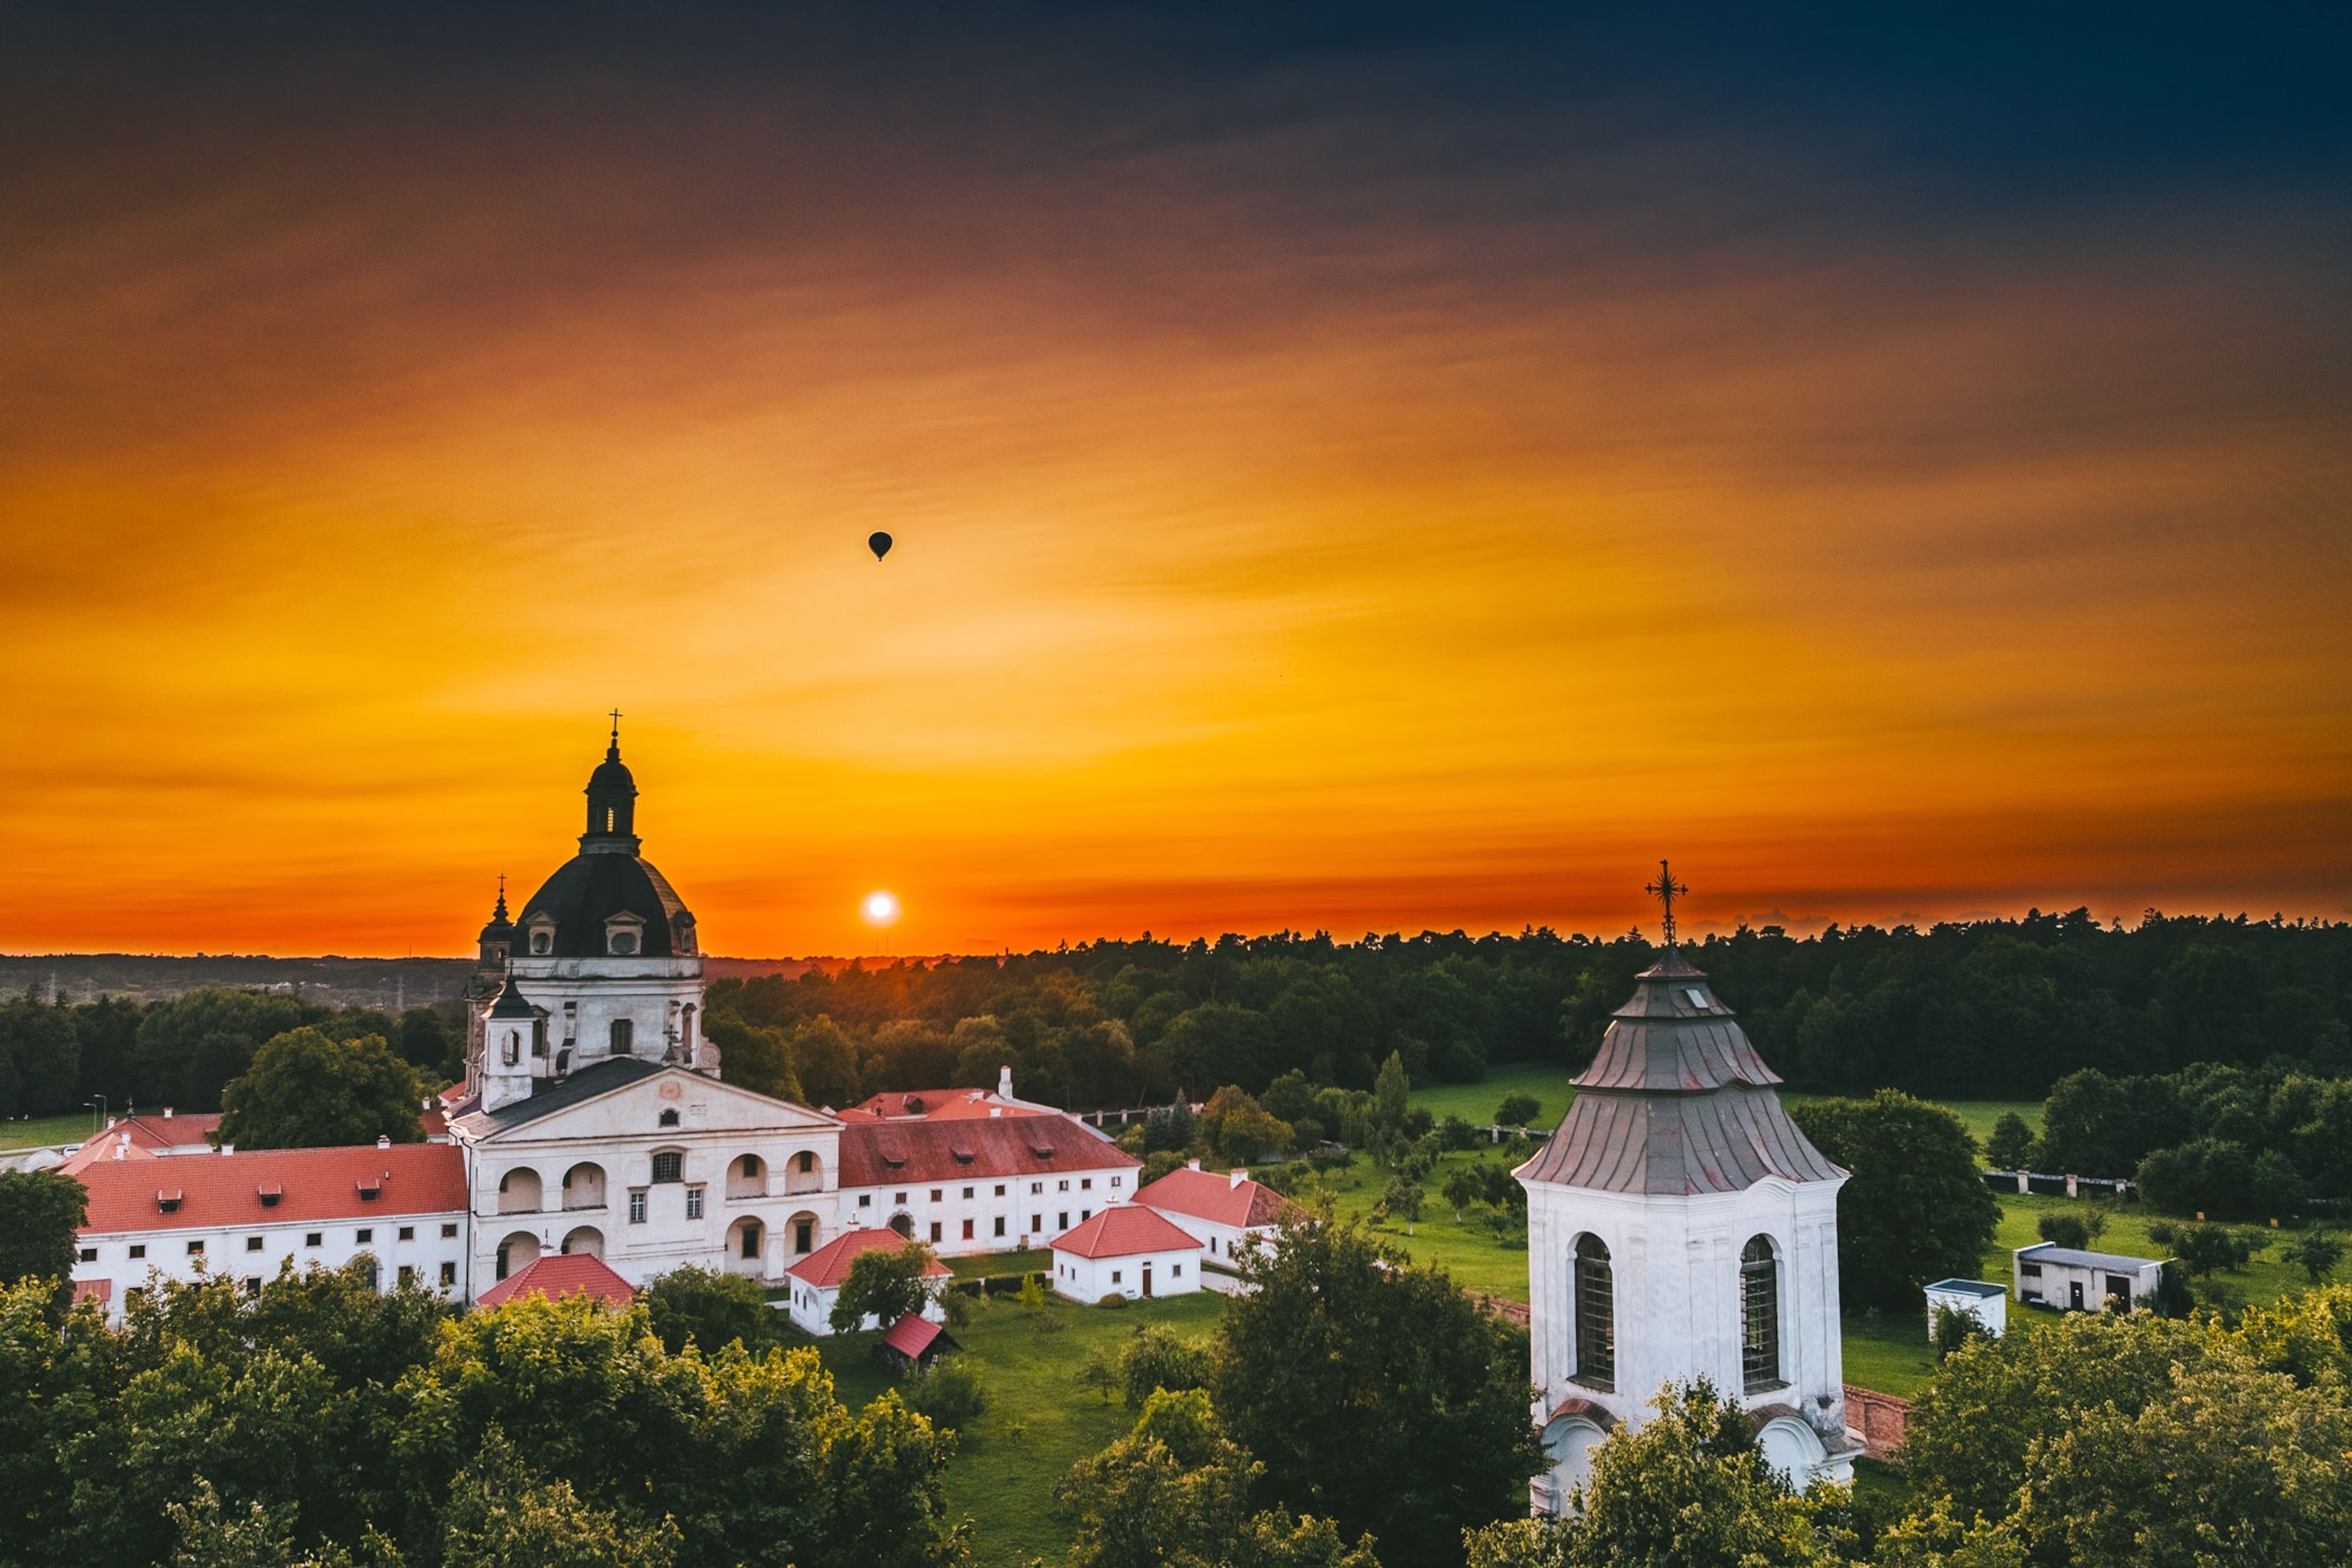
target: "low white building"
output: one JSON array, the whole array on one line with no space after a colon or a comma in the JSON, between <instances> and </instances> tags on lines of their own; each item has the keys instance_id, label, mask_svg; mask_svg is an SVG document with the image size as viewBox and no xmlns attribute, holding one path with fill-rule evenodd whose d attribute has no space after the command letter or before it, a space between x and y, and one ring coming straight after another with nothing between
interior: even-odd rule
<instances>
[{"instance_id":1,"label":"low white building","mask_svg":"<svg viewBox=\"0 0 2352 1568\"><path fill-rule=\"evenodd\" d=\"M813 1335L822 1337L832 1335L831 1314L856 1257L877 1248L896 1251L908 1245L896 1229L849 1229L789 1269L789 1313L793 1323ZM933 1261L926 1277L942 1282L952 1273L946 1265ZM935 1300L926 1307L922 1315L935 1321L944 1321L944 1310ZM874 1314L866 1314L859 1327L870 1331L883 1326Z\"/></svg>"},{"instance_id":2,"label":"low white building","mask_svg":"<svg viewBox=\"0 0 2352 1568\"><path fill-rule=\"evenodd\" d=\"M120 1321L125 1295L155 1275L181 1280L227 1276L256 1289L285 1262L338 1268L362 1258L374 1263L381 1289L411 1279L461 1301L472 1294L464 1154L450 1144L386 1144L351 1147L114 1157L94 1160L73 1172L89 1194L73 1278L77 1298L102 1300L111 1321Z\"/></svg>"},{"instance_id":3,"label":"low white building","mask_svg":"<svg viewBox=\"0 0 2352 1568\"><path fill-rule=\"evenodd\" d=\"M1224 1262L1270 1238L1291 1205L1270 1188L1249 1178L1247 1170L1236 1169L1224 1174L1203 1172L1196 1160L1139 1190L1132 1201L1158 1212L1201 1244L1211 1261Z\"/></svg>"},{"instance_id":4,"label":"low white building","mask_svg":"<svg viewBox=\"0 0 2352 1568\"><path fill-rule=\"evenodd\" d=\"M1074 1118L1056 1112L919 1121L849 1121L839 1128L839 1213L844 1228L893 1228L950 1257L1003 1252L1042 1246L1133 1195L1140 1162Z\"/></svg>"},{"instance_id":5,"label":"low white building","mask_svg":"<svg viewBox=\"0 0 2352 1568\"><path fill-rule=\"evenodd\" d=\"M1930 1341L1934 1341L1937 1312L1963 1313L1974 1317L1993 1338L2005 1334L2007 1288L1990 1282L1948 1278L1925 1286L1927 1331Z\"/></svg>"},{"instance_id":6,"label":"low white building","mask_svg":"<svg viewBox=\"0 0 2352 1568\"><path fill-rule=\"evenodd\" d=\"M2143 1306L2157 1294L2163 1260L2067 1248L2050 1242L2018 1249L2013 1254L2015 1289L2019 1300L2067 1310L2098 1310L2113 1300L2135 1308Z\"/></svg>"},{"instance_id":7,"label":"low white building","mask_svg":"<svg viewBox=\"0 0 2352 1568\"><path fill-rule=\"evenodd\" d=\"M1189 1293L1202 1289L1202 1246L1191 1236L1152 1208L1124 1205L1102 1212L1054 1240L1054 1288L1057 1293L1088 1305L1113 1295L1139 1299Z\"/></svg>"}]
</instances>

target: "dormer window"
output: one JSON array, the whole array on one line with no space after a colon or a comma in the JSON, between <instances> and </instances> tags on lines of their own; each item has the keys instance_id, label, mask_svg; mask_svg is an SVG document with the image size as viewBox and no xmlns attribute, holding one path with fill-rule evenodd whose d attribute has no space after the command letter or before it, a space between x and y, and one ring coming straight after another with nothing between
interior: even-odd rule
<instances>
[{"instance_id":1,"label":"dormer window","mask_svg":"<svg viewBox=\"0 0 2352 1568\"><path fill-rule=\"evenodd\" d=\"M665 1109L659 1113L658 1125L664 1128L677 1127L679 1123L679 1112L674 1109Z\"/></svg>"},{"instance_id":2,"label":"dormer window","mask_svg":"<svg viewBox=\"0 0 2352 1568\"><path fill-rule=\"evenodd\" d=\"M381 1179L370 1179L362 1178L355 1184L360 1201L370 1203L377 1201L381 1197L382 1186Z\"/></svg>"},{"instance_id":3,"label":"dormer window","mask_svg":"<svg viewBox=\"0 0 2352 1568\"><path fill-rule=\"evenodd\" d=\"M257 1196L262 1206L271 1208L278 1206L283 1195L282 1184L271 1184L257 1188Z\"/></svg>"},{"instance_id":4,"label":"dormer window","mask_svg":"<svg viewBox=\"0 0 2352 1568\"><path fill-rule=\"evenodd\" d=\"M173 1189L158 1191L157 1199L159 1213L173 1213L179 1210L184 1200L184 1190Z\"/></svg>"},{"instance_id":5,"label":"dormer window","mask_svg":"<svg viewBox=\"0 0 2352 1568\"><path fill-rule=\"evenodd\" d=\"M532 913L523 923L528 933L528 945L530 952L535 955L547 955L552 953L556 922L551 915L542 910Z\"/></svg>"},{"instance_id":6,"label":"dormer window","mask_svg":"<svg viewBox=\"0 0 2352 1568\"><path fill-rule=\"evenodd\" d=\"M677 954L691 955L697 952L694 918L686 910L678 910L671 919L673 950Z\"/></svg>"},{"instance_id":7,"label":"dormer window","mask_svg":"<svg viewBox=\"0 0 2352 1568\"><path fill-rule=\"evenodd\" d=\"M605 922L606 931L605 952L610 955L627 956L638 954L643 950L643 930L646 923L642 917L625 910L608 917Z\"/></svg>"}]
</instances>

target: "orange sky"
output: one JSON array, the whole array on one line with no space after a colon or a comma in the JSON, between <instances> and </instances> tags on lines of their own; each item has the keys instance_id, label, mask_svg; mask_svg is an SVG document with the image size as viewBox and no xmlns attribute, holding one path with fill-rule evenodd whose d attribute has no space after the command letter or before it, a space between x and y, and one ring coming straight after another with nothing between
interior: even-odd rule
<instances>
[{"instance_id":1,"label":"orange sky","mask_svg":"<svg viewBox=\"0 0 2352 1568\"><path fill-rule=\"evenodd\" d=\"M502 870L528 889L568 855L607 707L621 706L646 845L723 953L927 952L1231 929L1624 928L1660 854L1691 882L1694 921L1874 919L2073 906L2352 913L2352 429L2341 188L2209 179L1990 197L1808 125L1646 118L1562 129L1549 109L1392 92L1399 64L1288 60L1240 79L1086 39L1115 56L1098 98L1013 47L951 74L929 56L879 87L861 70L570 56L509 71L353 54L115 56L79 43L9 81L0 337L0 707L11 739L0 951L462 952ZM873 888L905 901L887 933L857 919Z\"/></svg>"}]
</instances>

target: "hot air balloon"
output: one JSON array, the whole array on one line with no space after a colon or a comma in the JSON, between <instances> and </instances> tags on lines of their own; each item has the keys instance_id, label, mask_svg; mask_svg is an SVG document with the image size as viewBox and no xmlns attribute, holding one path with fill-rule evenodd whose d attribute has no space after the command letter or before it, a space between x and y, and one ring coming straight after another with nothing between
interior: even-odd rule
<instances>
[{"instance_id":1,"label":"hot air balloon","mask_svg":"<svg viewBox=\"0 0 2352 1568\"><path fill-rule=\"evenodd\" d=\"M892 535L884 531L876 531L870 535L867 542L877 563L889 552L893 543Z\"/></svg>"}]
</instances>

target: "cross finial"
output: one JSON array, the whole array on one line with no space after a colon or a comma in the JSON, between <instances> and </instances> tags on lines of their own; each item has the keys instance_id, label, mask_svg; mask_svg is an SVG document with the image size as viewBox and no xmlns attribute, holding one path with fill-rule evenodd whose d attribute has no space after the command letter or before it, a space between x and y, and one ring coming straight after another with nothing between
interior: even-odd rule
<instances>
[{"instance_id":1,"label":"cross finial","mask_svg":"<svg viewBox=\"0 0 2352 1568\"><path fill-rule=\"evenodd\" d=\"M1688 892L1687 887L1675 881L1671 875L1668 860L1661 859L1659 879L1645 887L1645 892L1662 901L1664 912L1663 921L1664 943L1670 949L1675 945L1675 925L1674 912L1674 899Z\"/></svg>"},{"instance_id":2,"label":"cross finial","mask_svg":"<svg viewBox=\"0 0 2352 1568\"><path fill-rule=\"evenodd\" d=\"M609 711L613 721L611 738L614 744L617 745L617 732L618 723L623 715L622 711L616 708Z\"/></svg>"}]
</instances>

